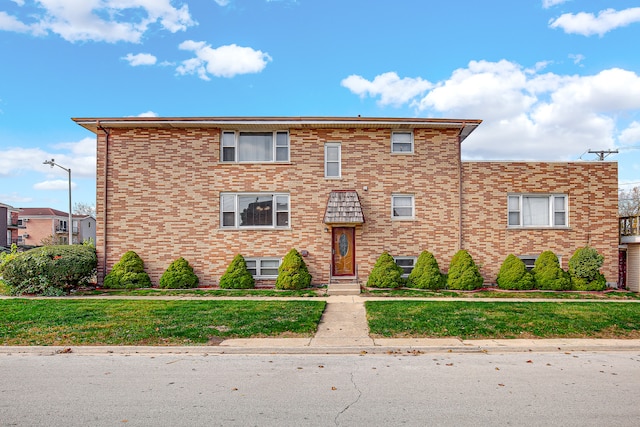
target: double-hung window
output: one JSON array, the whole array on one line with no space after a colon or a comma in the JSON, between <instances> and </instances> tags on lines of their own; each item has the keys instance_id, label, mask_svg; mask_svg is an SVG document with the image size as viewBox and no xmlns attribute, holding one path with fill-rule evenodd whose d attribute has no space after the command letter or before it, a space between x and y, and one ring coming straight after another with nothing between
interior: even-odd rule
<instances>
[{"instance_id":1,"label":"double-hung window","mask_svg":"<svg viewBox=\"0 0 640 427\"><path fill-rule=\"evenodd\" d=\"M391 153L401 153L408 154L413 153L414 149L413 144L413 133L409 131L396 131L392 132L391 139Z\"/></svg>"},{"instance_id":2,"label":"double-hung window","mask_svg":"<svg viewBox=\"0 0 640 427\"><path fill-rule=\"evenodd\" d=\"M416 257L411 257L403 256L401 257L394 257L394 260L397 265L402 268L403 272L402 277L407 278L415 266Z\"/></svg>"},{"instance_id":3,"label":"double-hung window","mask_svg":"<svg viewBox=\"0 0 640 427\"><path fill-rule=\"evenodd\" d=\"M254 278L259 279L270 279L277 278L278 274L278 269L280 265L281 260L277 258L247 258L245 259L248 270Z\"/></svg>"},{"instance_id":4,"label":"double-hung window","mask_svg":"<svg viewBox=\"0 0 640 427\"><path fill-rule=\"evenodd\" d=\"M341 177L341 143L325 143L325 178L337 178Z\"/></svg>"},{"instance_id":5,"label":"double-hung window","mask_svg":"<svg viewBox=\"0 0 640 427\"><path fill-rule=\"evenodd\" d=\"M277 194L259 193L253 194L239 193L223 193L221 196L221 228L288 228L290 220L289 194Z\"/></svg>"},{"instance_id":6,"label":"double-hung window","mask_svg":"<svg viewBox=\"0 0 640 427\"><path fill-rule=\"evenodd\" d=\"M567 208L568 202L568 195L560 194L543 195L539 194L516 194L508 196L508 227L564 227L568 226Z\"/></svg>"},{"instance_id":7,"label":"double-hung window","mask_svg":"<svg viewBox=\"0 0 640 427\"><path fill-rule=\"evenodd\" d=\"M221 154L223 162L284 162L289 161L289 135L287 131L264 132L246 132L222 131Z\"/></svg>"},{"instance_id":8,"label":"double-hung window","mask_svg":"<svg viewBox=\"0 0 640 427\"><path fill-rule=\"evenodd\" d=\"M413 195L397 194L392 196L392 219L415 219L414 197Z\"/></svg>"}]
</instances>

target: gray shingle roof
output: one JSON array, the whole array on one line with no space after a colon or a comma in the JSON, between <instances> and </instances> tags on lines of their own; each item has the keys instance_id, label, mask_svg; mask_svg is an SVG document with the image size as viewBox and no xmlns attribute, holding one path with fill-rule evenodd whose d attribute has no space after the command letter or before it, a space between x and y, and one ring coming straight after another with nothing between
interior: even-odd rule
<instances>
[{"instance_id":1,"label":"gray shingle roof","mask_svg":"<svg viewBox=\"0 0 640 427\"><path fill-rule=\"evenodd\" d=\"M344 190L340 191L332 191L329 196L324 218L324 223L329 224L361 224L365 222L364 216L358 195L356 191L351 191Z\"/></svg>"}]
</instances>

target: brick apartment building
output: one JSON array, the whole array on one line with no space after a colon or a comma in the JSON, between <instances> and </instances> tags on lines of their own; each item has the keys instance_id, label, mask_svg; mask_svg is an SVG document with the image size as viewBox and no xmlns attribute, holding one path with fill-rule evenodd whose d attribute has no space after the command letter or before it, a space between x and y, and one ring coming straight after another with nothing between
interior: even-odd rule
<instances>
[{"instance_id":1,"label":"brick apartment building","mask_svg":"<svg viewBox=\"0 0 640 427\"><path fill-rule=\"evenodd\" d=\"M9 247L13 244L18 244L18 209L12 207L12 206L0 203L0 247Z\"/></svg>"},{"instance_id":2,"label":"brick apartment building","mask_svg":"<svg viewBox=\"0 0 640 427\"><path fill-rule=\"evenodd\" d=\"M444 272L457 249L466 248L480 266L486 283L494 283L502 262L511 252L531 263L542 251L552 250L559 256L564 269L576 248L589 244L606 257L602 271L611 284L617 280L617 164L613 162L482 162L461 160L461 144L482 121L474 120L335 117L199 117L190 118L77 118L73 120L97 135L97 245L100 281L126 250L134 250L144 259L145 267L156 284L170 262L182 255L192 264L203 286L215 286L236 253L242 253L257 280L274 280L281 258L293 247L303 254L315 283L326 283L333 277L352 277L365 281L379 255L387 250L408 272L422 250L432 251Z\"/></svg>"},{"instance_id":3,"label":"brick apartment building","mask_svg":"<svg viewBox=\"0 0 640 427\"><path fill-rule=\"evenodd\" d=\"M18 222L20 230L18 244L21 246L41 246L44 239L52 239L62 244L68 244L69 234L69 227L72 227L72 239L74 244L82 243L84 240L91 239L95 242L96 236L96 219L89 215L72 215L72 225L68 224L69 217L67 212L65 212L50 208L21 208L19 211L19 218Z\"/></svg>"}]
</instances>

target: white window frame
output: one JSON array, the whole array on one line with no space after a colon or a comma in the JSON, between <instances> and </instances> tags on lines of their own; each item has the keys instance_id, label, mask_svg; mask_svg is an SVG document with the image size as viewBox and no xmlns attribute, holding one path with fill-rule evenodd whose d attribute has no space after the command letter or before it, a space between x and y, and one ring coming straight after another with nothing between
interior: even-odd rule
<instances>
[{"instance_id":1,"label":"white window frame","mask_svg":"<svg viewBox=\"0 0 640 427\"><path fill-rule=\"evenodd\" d=\"M253 133L257 134L270 133L270 131L228 131L226 130L221 132L220 145L220 161L226 163L281 163L290 161L290 139L289 132L284 130L278 130L272 131L271 160L239 160L240 144L240 135ZM227 160L225 157L225 147L231 154ZM287 137L283 141L278 138L279 135ZM226 135L229 139L225 138ZM278 158L280 153L280 158Z\"/></svg>"},{"instance_id":2,"label":"white window frame","mask_svg":"<svg viewBox=\"0 0 640 427\"><path fill-rule=\"evenodd\" d=\"M507 224L508 228L569 228L569 199L567 194L561 194L521 193L510 193L507 197ZM523 200L527 198L539 198L548 200L548 224L540 224L524 225L524 207ZM561 209L556 209L556 202L560 199L564 199ZM563 214L562 224L556 222L556 214ZM517 209L511 204L517 200Z\"/></svg>"},{"instance_id":3,"label":"white window frame","mask_svg":"<svg viewBox=\"0 0 640 427\"><path fill-rule=\"evenodd\" d=\"M250 257L244 259L247 264L248 271L255 270L255 274L251 273L254 279L276 279L278 275L277 270L274 275L268 274L264 274L262 270L272 269L275 267L267 267L263 266L263 263L268 262L277 262L276 270L281 266L282 260L281 258L267 257ZM255 263L255 266L250 266L251 263Z\"/></svg>"},{"instance_id":4,"label":"white window frame","mask_svg":"<svg viewBox=\"0 0 640 427\"><path fill-rule=\"evenodd\" d=\"M391 136L391 153L396 154L414 154L414 136L413 131L392 131ZM395 136L400 134L404 135L408 134L410 137L410 151L405 151L397 149L396 144L407 144L407 142L395 142Z\"/></svg>"},{"instance_id":5,"label":"white window frame","mask_svg":"<svg viewBox=\"0 0 640 427\"><path fill-rule=\"evenodd\" d=\"M407 278L412 270L415 268L417 257L413 256L395 256L397 257L393 257L396 264L397 265L402 268L404 273L402 275L403 278ZM408 271L410 272L406 272L405 267L409 267L407 266L403 266L398 264L398 261L409 261L407 260L412 260L411 270Z\"/></svg>"},{"instance_id":6,"label":"white window frame","mask_svg":"<svg viewBox=\"0 0 640 427\"><path fill-rule=\"evenodd\" d=\"M530 271L534 268L535 264L536 259L537 261L538 255L519 255L518 258L523 261L528 271Z\"/></svg>"},{"instance_id":7,"label":"white window frame","mask_svg":"<svg viewBox=\"0 0 640 427\"><path fill-rule=\"evenodd\" d=\"M332 179L336 179L341 178L341 165L342 161L341 156L341 142L329 142L325 143L324 150L324 174L325 178ZM328 151L332 148L337 148L337 152L338 156L337 160L329 160ZM338 175L329 175L329 163L333 164L337 163L338 171Z\"/></svg>"},{"instance_id":8,"label":"white window frame","mask_svg":"<svg viewBox=\"0 0 640 427\"><path fill-rule=\"evenodd\" d=\"M391 216L392 220L415 220L415 196L412 194L392 194L391 201ZM396 206L396 199L400 198L410 198L411 202L411 215L396 215L395 208L407 208L407 206Z\"/></svg>"},{"instance_id":9,"label":"white window frame","mask_svg":"<svg viewBox=\"0 0 640 427\"><path fill-rule=\"evenodd\" d=\"M225 192L220 194L220 227L223 229L290 229L291 211L290 195L287 193L229 193ZM272 225L240 225L241 219L239 205L240 197L272 197ZM225 213L233 213L234 222L233 225L225 225ZM278 225L278 214L286 212L286 225ZM278 207L278 198L286 198L287 210L284 210ZM227 201L227 205L225 207L225 201Z\"/></svg>"}]
</instances>

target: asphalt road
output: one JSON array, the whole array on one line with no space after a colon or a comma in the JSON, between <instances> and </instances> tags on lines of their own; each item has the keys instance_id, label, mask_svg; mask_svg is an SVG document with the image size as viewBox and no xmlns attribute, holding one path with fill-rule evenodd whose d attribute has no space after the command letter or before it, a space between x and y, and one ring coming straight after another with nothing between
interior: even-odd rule
<instances>
[{"instance_id":1,"label":"asphalt road","mask_svg":"<svg viewBox=\"0 0 640 427\"><path fill-rule=\"evenodd\" d=\"M633 352L605 353L552 353L376 355L154 355L92 355L58 354L49 356L16 354L0 354L0 426L412 426L483 426L487 425L542 426L637 426L640 421L640 354Z\"/></svg>"}]
</instances>

